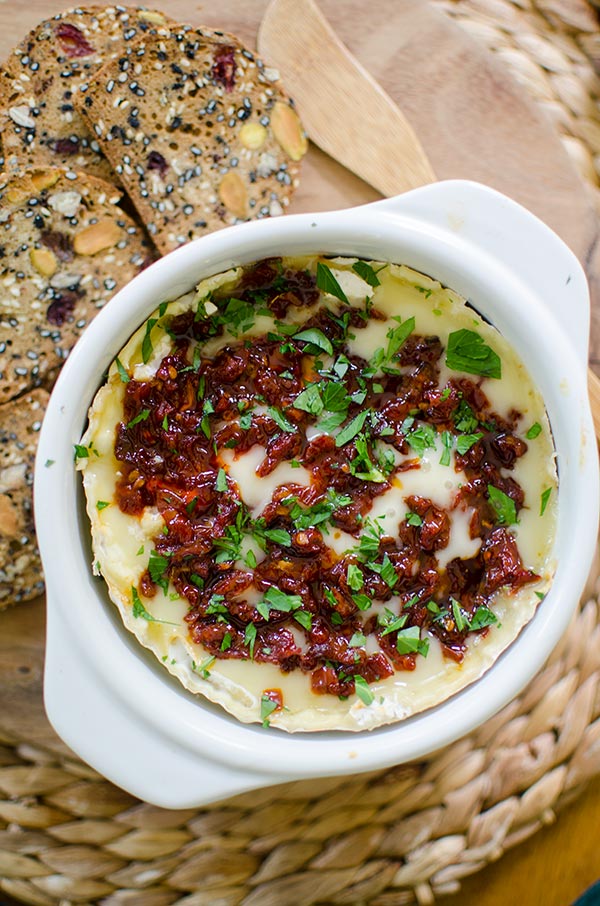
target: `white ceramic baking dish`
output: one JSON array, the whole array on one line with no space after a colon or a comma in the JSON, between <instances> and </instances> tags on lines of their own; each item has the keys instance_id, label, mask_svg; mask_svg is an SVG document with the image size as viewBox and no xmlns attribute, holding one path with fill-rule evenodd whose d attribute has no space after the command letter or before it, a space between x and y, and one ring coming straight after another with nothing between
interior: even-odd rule
<instances>
[{"instance_id":1,"label":"white ceramic baking dish","mask_svg":"<svg viewBox=\"0 0 600 906\"><path fill-rule=\"evenodd\" d=\"M220 231L184 246L147 269L119 293L91 324L66 363L53 392L41 433L35 480L35 515L47 586L48 616L45 688L46 711L57 732L82 758L115 783L143 799L166 807L189 807L269 784L303 778L359 772L406 762L438 749L478 726L512 699L539 669L567 627L581 593L593 556L598 522L598 459L586 388L589 306L586 279L578 262L561 240L531 214L499 193L470 182L452 181L425 187L399 197L349 210L259 221ZM560 481L555 583L531 622L483 678L439 706L397 724L364 733L293 734L240 723L215 706L184 691L123 628L101 581L92 577L89 528L82 501L81 478L74 470L73 447L84 430L88 407L106 369L132 332L160 302L188 292L202 277L267 256L314 252L362 256L407 264L440 280L463 295L513 343L545 398L556 445Z\"/></svg>"}]
</instances>

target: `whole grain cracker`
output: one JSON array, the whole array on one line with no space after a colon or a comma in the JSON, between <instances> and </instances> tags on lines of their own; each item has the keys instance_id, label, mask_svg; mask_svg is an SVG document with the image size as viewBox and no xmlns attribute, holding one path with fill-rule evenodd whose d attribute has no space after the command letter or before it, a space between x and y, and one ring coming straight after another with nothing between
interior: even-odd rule
<instances>
[{"instance_id":1,"label":"whole grain cracker","mask_svg":"<svg viewBox=\"0 0 600 906\"><path fill-rule=\"evenodd\" d=\"M92 78L81 109L160 251L165 253L195 237L241 221L284 213L297 184L300 162L308 143L293 104L282 88L276 73L231 35L183 26L167 35L147 35L128 47L128 55L107 64Z\"/></svg>"},{"instance_id":2,"label":"whole grain cracker","mask_svg":"<svg viewBox=\"0 0 600 906\"><path fill-rule=\"evenodd\" d=\"M68 163L71 167L81 169L108 180L114 180L113 171L75 106L75 100L86 91L89 77L109 60L126 52L127 45L143 34L163 29L168 20L164 14L139 7L108 6L78 8L64 11L41 23L26 36L13 51L0 70L0 142L4 163L0 162L0 169L11 172L26 166L54 166Z\"/></svg>"},{"instance_id":3,"label":"whole grain cracker","mask_svg":"<svg viewBox=\"0 0 600 906\"><path fill-rule=\"evenodd\" d=\"M86 326L110 297L140 271L153 257L142 230L118 206L120 192L113 186L91 176L62 168L48 168L0 178L0 404L40 385L50 389L64 360Z\"/></svg>"},{"instance_id":4,"label":"whole grain cracker","mask_svg":"<svg viewBox=\"0 0 600 906\"><path fill-rule=\"evenodd\" d=\"M32 598L41 592L44 586L41 563L34 530L32 495L33 471L39 433L49 394L44 389L37 389L13 402L0 405L0 608Z\"/></svg>"}]
</instances>

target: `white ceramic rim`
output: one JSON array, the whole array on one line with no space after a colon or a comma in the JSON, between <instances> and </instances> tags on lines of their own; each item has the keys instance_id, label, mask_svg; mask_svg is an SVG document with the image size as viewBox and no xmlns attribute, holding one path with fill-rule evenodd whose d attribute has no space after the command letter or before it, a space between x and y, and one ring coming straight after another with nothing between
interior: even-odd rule
<instances>
[{"instance_id":1,"label":"white ceramic rim","mask_svg":"<svg viewBox=\"0 0 600 906\"><path fill-rule=\"evenodd\" d=\"M595 544L598 509L598 478L584 364L534 291L469 238L402 211L402 198L396 209L374 205L352 210L253 222L203 237L162 259L122 290L92 322L63 368L51 398L41 433L35 483L36 519L39 543L45 568L49 607L59 610L89 668L149 728L198 756L245 770L296 778L370 770L420 757L446 745L476 727L510 701L535 674L566 629L586 579ZM87 409L103 372L133 331L164 298L175 298L204 276L270 255L318 252L397 260L425 272L475 300L478 309L512 340L544 394L556 441L561 475L559 499L558 568L553 588L520 636L481 679L440 705L400 723L362 733L288 734L242 723L175 687L158 664L154 670L135 652L128 634L116 621L100 584L91 578L85 539L86 527L77 504L81 483L73 468L73 447L83 431ZM491 190L475 187L485 203L504 198ZM538 336L543 323L544 341L532 348L525 338ZM547 357L555 361L554 380L548 381ZM565 380L572 405L564 405ZM454 182L459 191L474 184ZM532 217L537 227L559 240ZM426 188L430 195L445 184Z\"/></svg>"}]
</instances>

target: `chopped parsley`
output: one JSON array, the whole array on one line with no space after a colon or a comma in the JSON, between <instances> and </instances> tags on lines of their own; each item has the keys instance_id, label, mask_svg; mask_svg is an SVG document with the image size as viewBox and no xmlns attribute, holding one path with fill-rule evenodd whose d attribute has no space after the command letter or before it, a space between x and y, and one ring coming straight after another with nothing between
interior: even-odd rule
<instances>
[{"instance_id":1,"label":"chopped parsley","mask_svg":"<svg viewBox=\"0 0 600 906\"><path fill-rule=\"evenodd\" d=\"M534 439L538 437L542 431L542 427L541 427L540 423L536 422L527 430L526 435L525 435L527 439Z\"/></svg>"},{"instance_id":2,"label":"chopped parsley","mask_svg":"<svg viewBox=\"0 0 600 906\"><path fill-rule=\"evenodd\" d=\"M450 369L497 379L501 379L501 360L497 353L488 345L484 341L482 337L475 331L463 328L449 334L445 362Z\"/></svg>"},{"instance_id":3,"label":"chopped parsley","mask_svg":"<svg viewBox=\"0 0 600 906\"><path fill-rule=\"evenodd\" d=\"M371 410L365 409L352 419L339 433L336 438L336 448L344 445L354 438L362 429Z\"/></svg>"},{"instance_id":4,"label":"chopped parsley","mask_svg":"<svg viewBox=\"0 0 600 906\"><path fill-rule=\"evenodd\" d=\"M336 297L346 304L349 304L349 300L340 285L330 268L324 264L318 261L317 265L316 278L317 287L324 292Z\"/></svg>"},{"instance_id":5,"label":"chopped parsley","mask_svg":"<svg viewBox=\"0 0 600 906\"><path fill-rule=\"evenodd\" d=\"M221 492L225 492L228 490L227 477L225 470L223 468L219 468L218 472L215 486L217 491Z\"/></svg>"},{"instance_id":6,"label":"chopped parsley","mask_svg":"<svg viewBox=\"0 0 600 906\"><path fill-rule=\"evenodd\" d=\"M546 509L551 495L552 489L553 488L549 487L544 490L541 495L540 510L540 515L543 515Z\"/></svg>"},{"instance_id":7,"label":"chopped parsley","mask_svg":"<svg viewBox=\"0 0 600 906\"><path fill-rule=\"evenodd\" d=\"M355 691L356 694L365 705L368 706L374 701L374 695L365 679L359 675L354 675Z\"/></svg>"},{"instance_id":8,"label":"chopped parsley","mask_svg":"<svg viewBox=\"0 0 600 906\"><path fill-rule=\"evenodd\" d=\"M244 638L244 642L249 648L250 655L251 659L254 659L254 649L256 641L257 633L256 627L254 623L248 623L245 630Z\"/></svg>"},{"instance_id":9,"label":"chopped parsley","mask_svg":"<svg viewBox=\"0 0 600 906\"><path fill-rule=\"evenodd\" d=\"M461 455L463 455L483 437L483 433L480 432L472 434L467 434L459 435L456 440L456 446L457 452Z\"/></svg>"},{"instance_id":10,"label":"chopped parsley","mask_svg":"<svg viewBox=\"0 0 600 906\"><path fill-rule=\"evenodd\" d=\"M287 433L291 433L296 430L296 426L287 420L281 412L276 407L270 407L267 411L269 415L281 430Z\"/></svg>"},{"instance_id":11,"label":"chopped parsley","mask_svg":"<svg viewBox=\"0 0 600 906\"><path fill-rule=\"evenodd\" d=\"M366 262L361 260L358 260L352 264L352 270L356 273L372 287L376 287L380 285L380 281L377 276L380 270L383 270L387 265L382 265L376 272L371 265Z\"/></svg>"},{"instance_id":12,"label":"chopped parsley","mask_svg":"<svg viewBox=\"0 0 600 906\"><path fill-rule=\"evenodd\" d=\"M169 557L159 554L156 550L152 550L149 556L148 571L153 582L159 586L166 593L168 590L168 579L165 575L169 565Z\"/></svg>"},{"instance_id":13,"label":"chopped parsley","mask_svg":"<svg viewBox=\"0 0 600 906\"><path fill-rule=\"evenodd\" d=\"M416 653L426 657L429 651L429 639L420 639L420 630L419 626L413 626L401 629L399 629L396 642L396 648L399 654L407 654Z\"/></svg>"},{"instance_id":14,"label":"chopped parsley","mask_svg":"<svg viewBox=\"0 0 600 906\"><path fill-rule=\"evenodd\" d=\"M115 360L115 362L117 369L121 382L126 383L130 382L130 377L128 373L121 362L118 356Z\"/></svg>"},{"instance_id":15,"label":"chopped parsley","mask_svg":"<svg viewBox=\"0 0 600 906\"><path fill-rule=\"evenodd\" d=\"M495 512L498 524L503 525L509 525L518 523L515 501L499 489L489 484L487 488L490 502Z\"/></svg>"},{"instance_id":16,"label":"chopped parsley","mask_svg":"<svg viewBox=\"0 0 600 906\"><path fill-rule=\"evenodd\" d=\"M265 594L263 599L257 606L257 610L264 619L268 621L271 609L283 612L291 612L302 607L303 603L302 599L299 595L289 594L285 593L275 586L271 586Z\"/></svg>"},{"instance_id":17,"label":"chopped parsley","mask_svg":"<svg viewBox=\"0 0 600 906\"><path fill-rule=\"evenodd\" d=\"M142 422L148 419L150 413L150 409L143 409L132 419L128 422L126 427L129 429Z\"/></svg>"},{"instance_id":18,"label":"chopped parsley","mask_svg":"<svg viewBox=\"0 0 600 906\"><path fill-rule=\"evenodd\" d=\"M157 322L157 318L150 318L146 323L146 328L144 337L142 343L142 358L144 365L148 362L152 356L153 352L153 346L151 338L151 333Z\"/></svg>"},{"instance_id":19,"label":"chopped parsley","mask_svg":"<svg viewBox=\"0 0 600 906\"><path fill-rule=\"evenodd\" d=\"M364 583L364 577L360 568L354 564L349 564L347 570L347 585L354 591L360 591Z\"/></svg>"},{"instance_id":20,"label":"chopped parsley","mask_svg":"<svg viewBox=\"0 0 600 906\"><path fill-rule=\"evenodd\" d=\"M406 437L407 442L421 459L427 449L435 449L435 440L437 432L433 426L424 422L417 427L409 431Z\"/></svg>"},{"instance_id":21,"label":"chopped parsley","mask_svg":"<svg viewBox=\"0 0 600 906\"><path fill-rule=\"evenodd\" d=\"M409 336L415 330L415 319L414 316L402 322L398 316L391 319L402 323L396 328L392 328L388 330L386 336L389 341L385 354L386 360L391 360L396 354Z\"/></svg>"},{"instance_id":22,"label":"chopped parsley","mask_svg":"<svg viewBox=\"0 0 600 906\"><path fill-rule=\"evenodd\" d=\"M304 350L306 354L317 355L322 352L333 355L333 347L331 342L319 328L309 328L293 335L293 339L303 341L307 344Z\"/></svg>"},{"instance_id":23,"label":"chopped parsley","mask_svg":"<svg viewBox=\"0 0 600 906\"><path fill-rule=\"evenodd\" d=\"M133 606L132 610L134 618L142 618L148 622L154 622L169 625L179 625L176 623L158 619L154 617L147 611L140 598L137 589L132 585L131 590L132 602Z\"/></svg>"},{"instance_id":24,"label":"chopped parsley","mask_svg":"<svg viewBox=\"0 0 600 906\"><path fill-rule=\"evenodd\" d=\"M450 466L451 462L451 453L454 441L454 438L451 432L447 431L442 431L441 436L443 451L440 460L440 464L446 466Z\"/></svg>"},{"instance_id":25,"label":"chopped parsley","mask_svg":"<svg viewBox=\"0 0 600 906\"><path fill-rule=\"evenodd\" d=\"M110 505L108 501L104 501L98 500L96 503L96 507L99 512Z\"/></svg>"},{"instance_id":26,"label":"chopped parsley","mask_svg":"<svg viewBox=\"0 0 600 906\"><path fill-rule=\"evenodd\" d=\"M269 727L270 723L269 719L271 714L279 708L277 702L270 698L267 693L263 693L261 697L261 704L260 715L262 722L262 726L266 728Z\"/></svg>"}]
</instances>

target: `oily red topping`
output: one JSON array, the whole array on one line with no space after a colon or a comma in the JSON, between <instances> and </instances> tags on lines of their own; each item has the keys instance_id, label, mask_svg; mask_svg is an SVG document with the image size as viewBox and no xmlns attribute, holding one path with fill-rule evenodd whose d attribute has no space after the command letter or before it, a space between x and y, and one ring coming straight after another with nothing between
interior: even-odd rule
<instances>
[{"instance_id":1,"label":"oily red topping","mask_svg":"<svg viewBox=\"0 0 600 906\"><path fill-rule=\"evenodd\" d=\"M446 656L461 661L469 634L488 632L494 593L500 588L513 591L539 578L524 567L506 518L489 497L492 485L517 515L524 502L523 488L507 474L528 447L516 434L517 411L504 420L492 410L478 378L457 377L440 387L441 340L411 333L389 357L382 371L347 350L348 331L356 335L377 312L360 311L345 304L312 310L301 329L280 323L288 310L313 307L320 296L313 277L305 271L284 271L280 261L272 258L247 269L232 295L213 298L219 313L207 319L200 309L160 321L172 338L172 348L150 380L126 382L123 420L117 428L115 454L121 465L116 499L123 512L141 517L145 507L157 507L165 522L138 589L148 598L170 583L189 604L187 620L191 637L216 658L248 658L311 674L313 692L347 696L354 693L358 677L367 684L415 666L417 656L426 654L425 629L439 640ZM467 476L447 511L425 496L407 495L408 513L390 536L369 515L374 499L398 483L402 472L420 468L420 456L436 437L469 437L472 444L449 465ZM223 467L225 449L237 458L258 445L265 451L256 475L269 476L282 462L303 468L312 476L309 486L287 480L257 517L242 500L243 492ZM452 509L470 511L470 537L481 542L475 557L453 559L441 570L435 556L449 545ZM260 311L274 314L273 331L243 339L243 334ZM355 545L339 557L328 544L328 536L338 528L355 537ZM205 341L223 334L225 326L235 336L213 356L202 354Z\"/></svg>"}]
</instances>

